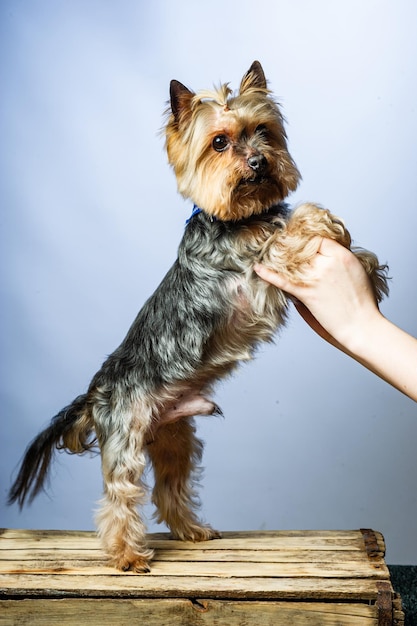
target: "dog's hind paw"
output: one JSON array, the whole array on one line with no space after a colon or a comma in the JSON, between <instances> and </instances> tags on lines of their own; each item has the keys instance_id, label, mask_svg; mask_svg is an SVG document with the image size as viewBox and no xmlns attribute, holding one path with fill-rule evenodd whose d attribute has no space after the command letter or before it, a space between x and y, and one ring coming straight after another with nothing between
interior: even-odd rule
<instances>
[{"instance_id":1,"label":"dog's hind paw","mask_svg":"<svg viewBox=\"0 0 417 626\"><path fill-rule=\"evenodd\" d=\"M209 526L192 526L191 528L182 530L181 532L173 532L172 535L174 539L178 539L182 541L200 542L204 541L208 541L216 539L221 539L222 537L221 533L214 529Z\"/></svg>"}]
</instances>

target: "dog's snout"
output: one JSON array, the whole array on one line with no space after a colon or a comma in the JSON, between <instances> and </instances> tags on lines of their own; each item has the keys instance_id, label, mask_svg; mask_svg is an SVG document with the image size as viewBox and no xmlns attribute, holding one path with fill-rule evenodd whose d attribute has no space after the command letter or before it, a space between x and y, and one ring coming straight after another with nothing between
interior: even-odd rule
<instances>
[{"instance_id":1,"label":"dog's snout","mask_svg":"<svg viewBox=\"0 0 417 626\"><path fill-rule=\"evenodd\" d=\"M259 173L265 170L266 164L266 159L263 155L259 154L255 154L255 155L250 156L247 161L250 168L256 172Z\"/></svg>"}]
</instances>

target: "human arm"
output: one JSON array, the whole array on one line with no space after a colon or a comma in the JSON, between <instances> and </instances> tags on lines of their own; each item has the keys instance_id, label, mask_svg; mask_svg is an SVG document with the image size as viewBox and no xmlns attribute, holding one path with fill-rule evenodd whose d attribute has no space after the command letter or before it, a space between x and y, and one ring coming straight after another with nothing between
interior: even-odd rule
<instances>
[{"instance_id":1,"label":"human arm","mask_svg":"<svg viewBox=\"0 0 417 626\"><path fill-rule=\"evenodd\" d=\"M417 339L406 333L384 317L379 311L369 279L359 261L354 254L333 240L323 239L316 255L310 263L305 265L302 282L295 283L262 265L256 265L254 269L260 277L288 293L297 299L295 304L300 314L318 334L417 402Z\"/></svg>"}]
</instances>

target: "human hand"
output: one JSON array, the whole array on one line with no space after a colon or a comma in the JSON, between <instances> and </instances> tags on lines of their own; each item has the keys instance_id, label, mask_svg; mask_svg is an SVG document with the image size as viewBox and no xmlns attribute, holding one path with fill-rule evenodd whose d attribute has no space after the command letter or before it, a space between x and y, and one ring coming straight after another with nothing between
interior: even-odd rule
<instances>
[{"instance_id":1,"label":"human hand","mask_svg":"<svg viewBox=\"0 0 417 626\"><path fill-rule=\"evenodd\" d=\"M375 295L369 278L361 263L353 253L333 240L324 238L320 241L317 253L302 269L301 280L294 282L262 265L256 265L254 269L260 277L293 296L296 308L309 325L322 337L353 358L412 399L417 401L417 339L386 319L379 311Z\"/></svg>"},{"instance_id":2,"label":"human hand","mask_svg":"<svg viewBox=\"0 0 417 626\"><path fill-rule=\"evenodd\" d=\"M300 282L294 282L266 267L259 264L253 267L260 277L293 296L297 310L309 325L322 337L331 343L346 351L354 350L357 342L363 341L368 326L376 316L380 315L370 280L360 262L354 254L334 240L322 238L316 255L310 262L305 264Z\"/></svg>"}]
</instances>

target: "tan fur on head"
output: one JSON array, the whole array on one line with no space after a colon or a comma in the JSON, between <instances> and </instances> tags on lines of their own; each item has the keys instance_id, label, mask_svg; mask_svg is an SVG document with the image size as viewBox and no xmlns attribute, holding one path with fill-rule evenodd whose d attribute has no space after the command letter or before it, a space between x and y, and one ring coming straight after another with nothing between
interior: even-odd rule
<instances>
[{"instance_id":1,"label":"tan fur on head","mask_svg":"<svg viewBox=\"0 0 417 626\"><path fill-rule=\"evenodd\" d=\"M262 68L258 62L254 63L241 81L239 92L234 96L226 83L215 90L193 93L176 80L171 83L171 108L166 128L166 147L169 161L175 171L179 192L209 214L223 221L237 220L261 213L282 200L298 186L300 175L288 151L283 116L267 88ZM256 156L262 159L263 174L254 171L249 164L249 158ZM224 148L218 150L213 146L216 141L224 141Z\"/></svg>"}]
</instances>

